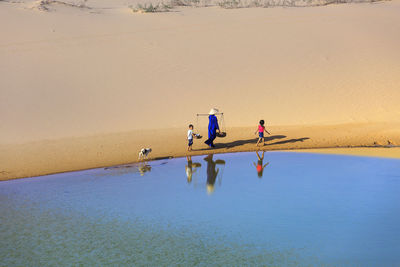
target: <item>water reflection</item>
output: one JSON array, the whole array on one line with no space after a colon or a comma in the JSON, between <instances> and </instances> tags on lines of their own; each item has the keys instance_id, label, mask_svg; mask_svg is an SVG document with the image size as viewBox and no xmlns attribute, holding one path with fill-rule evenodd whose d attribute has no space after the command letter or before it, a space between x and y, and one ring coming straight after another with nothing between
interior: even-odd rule
<instances>
[{"instance_id":1,"label":"water reflection","mask_svg":"<svg viewBox=\"0 0 400 267\"><path fill-rule=\"evenodd\" d=\"M141 176L143 176L146 172L150 172L151 170L151 166L149 165L145 162L141 163L139 163L137 169L138 167L138 170Z\"/></svg>"},{"instance_id":2,"label":"water reflection","mask_svg":"<svg viewBox=\"0 0 400 267\"><path fill-rule=\"evenodd\" d=\"M219 172L220 174L220 170L219 166L217 169L217 165L222 165L224 168L225 164L225 161L223 160L218 159L214 161L213 158L213 154L211 154L204 158L204 159L207 163L207 192L210 194L214 193L215 188L214 188ZM220 175L219 182L220 184L221 182L223 169L223 167Z\"/></svg>"},{"instance_id":3,"label":"water reflection","mask_svg":"<svg viewBox=\"0 0 400 267\"><path fill-rule=\"evenodd\" d=\"M105 167L104 170L108 172L100 173L96 174L96 176L118 176L126 174L134 173L137 171L134 164L130 164L126 165L122 165L109 167Z\"/></svg>"},{"instance_id":4,"label":"water reflection","mask_svg":"<svg viewBox=\"0 0 400 267\"><path fill-rule=\"evenodd\" d=\"M104 170L109 172L101 173L100 173L95 176L118 176L126 174L139 173L141 177L142 175L143 177L146 172L150 172L152 169L151 165L150 165L145 162L140 162L142 163L133 164L123 165L108 167L104 168ZM167 163L162 163L159 165L163 165Z\"/></svg>"},{"instance_id":5,"label":"water reflection","mask_svg":"<svg viewBox=\"0 0 400 267\"><path fill-rule=\"evenodd\" d=\"M263 166L264 154L265 153L263 150L261 157L260 156L258 151L256 151L257 156L258 160L257 165L254 161L253 164L257 170L257 174L260 179L262 178L264 169L268 164L269 166L269 162L268 162L264 165Z\"/></svg>"},{"instance_id":6,"label":"water reflection","mask_svg":"<svg viewBox=\"0 0 400 267\"><path fill-rule=\"evenodd\" d=\"M187 165L185 167L187 179L187 182L190 183L192 182L192 178L193 174L194 173L198 170L197 169L201 167L201 163L193 162L192 163L192 158L191 156L187 156Z\"/></svg>"},{"instance_id":7,"label":"water reflection","mask_svg":"<svg viewBox=\"0 0 400 267\"><path fill-rule=\"evenodd\" d=\"M63 266L67 261L70 265L97 266L171 266L178 263L183 266L205 265L212 266L399 266L400 206L400 160L390 159L280 152L265 152L265 158L260 150L255 158L254 153L220 154L148 162L151 168L144 163L129 164L102 169L98 169L0 182L0 266ZM259 164L262 169L267 167L263 160L274 164L265 169L269 179L257 179L255 170ZM188 184L183 170L186 165L192 172L192 182ZM214 187L217 194L207 195L207 188ZM223 174L225 188L217 188ZM195 184L201 177L198 189ZM143 178L137 168L142 168Z\"/></svg>"}]
</instances>

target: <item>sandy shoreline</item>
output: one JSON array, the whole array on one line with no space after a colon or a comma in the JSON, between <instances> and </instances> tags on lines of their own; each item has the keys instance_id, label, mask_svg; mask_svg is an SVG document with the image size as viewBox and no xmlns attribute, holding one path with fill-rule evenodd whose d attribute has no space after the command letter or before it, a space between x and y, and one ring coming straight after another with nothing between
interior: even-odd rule
<instances>
[{"instance_id":1,"label":"sandy shoreline","mask_svg":"<svg viewBox=\"0 0 400 267\"><path fill-rule=\"evenodd\" d=\"M186 148L187 143L185 139L186 129L177 129L163 130L161 136L156 138L152 135L153 131L149 130L136 131L124 133L94 136L79 138L69 138L43 141L17 145L0 145L0 180L6 180L16 178L36 176L54 173L110 166L138 162L138 151L143 147L150 147L154 150L150 155L149 160L168 157L181 157L187 155L201 155L215 153L223 153L262 150L268 151L277 150L291 150L325 148L353 148L340 150L303 150L306 151L320 153L333 153L400 158L400 149L394 147L400 145L400 124L377 123L370 124L352 124L324 126L277 126L267 128L272 133L267 138L266 146L255 147L256 137L254 133L254 127L227 128L228 137L216 139L216 149L210 149L203 143L204 139L195 140L193 152L187 153ZM368 147L368 149L362 149L358 147Z\"/></svg>"}]
</instances>

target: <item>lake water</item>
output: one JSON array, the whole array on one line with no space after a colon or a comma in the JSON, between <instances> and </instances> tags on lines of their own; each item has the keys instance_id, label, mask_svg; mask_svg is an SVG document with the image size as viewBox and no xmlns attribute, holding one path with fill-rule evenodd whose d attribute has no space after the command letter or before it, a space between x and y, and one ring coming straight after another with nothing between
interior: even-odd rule
<instances>
[{"instance_id":1,"label":"lake water","mask_svg":"<svg viewBox=\"0 0 400 267\"><path fill-rule=\"evenodd\" d=\"M190 163L184 158L59 174L33 178L0 182L0 266L56 266L63 265L102 266L106 265L151 266L211 266L400 266L400 160L392 159L282 152L266 152L262 163L258 160L256 152L193 157Z\"/></svg>"}]
</instances>

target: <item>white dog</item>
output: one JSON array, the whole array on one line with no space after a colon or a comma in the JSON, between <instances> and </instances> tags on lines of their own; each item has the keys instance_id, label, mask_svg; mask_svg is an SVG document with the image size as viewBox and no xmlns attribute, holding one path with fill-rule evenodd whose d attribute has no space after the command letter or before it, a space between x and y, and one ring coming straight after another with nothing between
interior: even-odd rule
<instances>
[{"instance_id":1,"label":"white dog","mask_svg":"<svg viewBox=\"0 0 400 267\"><path fill-rule=\"evenodd\" d=\"M152 149L150 148L142 148L139 153L139 155L138 159L140 160L141 158L146 159L150 152L152 152Z\"/></svg>"}]
</instances>

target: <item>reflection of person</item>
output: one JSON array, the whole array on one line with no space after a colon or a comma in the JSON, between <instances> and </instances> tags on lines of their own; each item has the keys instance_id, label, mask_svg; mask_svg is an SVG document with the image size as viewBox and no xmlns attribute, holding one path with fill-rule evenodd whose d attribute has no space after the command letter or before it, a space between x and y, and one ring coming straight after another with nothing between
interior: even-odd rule
<instances>
[{"instance_id":1,"label":"reflection of person","mask_svg":"<svg viewBox=\"0 0 400 267\"><path fill-rule=\"evenodd\" d=\"M193 173L196 172L197 168L201 167L201 164L199 163L193 163L192 161L191 156L187 156L187 164L185 168L186 172L187 180L188 183L191 183L192 179Z\"/></svg>"},{"instance_id":2,"label":"reflection of person","mask_svg":"<svg viewBox=\"0 0 400 267\"><path fill-rule=\"evenodd\" d=\"M257 166L255 162L253 162L253 165L256 167L259 179L260 177L261 179L263 175L263 171L265 167L269 164L269 162L264 165L263 166L264 152L263 150L261 158L258 152L259 151L256 151L257 157L258 157L258 161Z\"/></svg>"},{"instance_id":3,"label":"reflection of person","mask_svg":"<svg viewBox=\"0 0 400 267\"><path fill-rule=\"evenodd\" d=\"M218 113L218 109L214 108L212 108L209 113L209 117L208 134L208 139L204 142L211 147L215 147L213 142L216 137L217 130L219 133L220 131L217 118L214 114Z\"/></svg>"},{"instance_id":4,"label":"reflection of person","mask_svg":"<svg viewBox=\"0 0 400 267\"><path fill-rule=\"evenodd\" d=\"M225 161L221 160L213 161L213 154L211 154L204 158L204 159L207 163L207 191L209 194L213 193L214 189L215 182L219 172L219 169L216 169L216 165L219 164L224 165L225 163Z\"/></svg>"},{"instance_id":5,"label":"reflection of person","mask_svg":"<svg viewBox=\"0 0 400 267\"><path fill-rule=\"evenodd\" d=\"M260 120L258 128L256 132L254 133L256 134L258 130L259 138L256 145L257 147L260 142L262 139L263 145L265 145L264 132L268 133L270 136L270 133L265 129L264 122L265 124L264 120Z\"/></svg>"}]
</instances>

